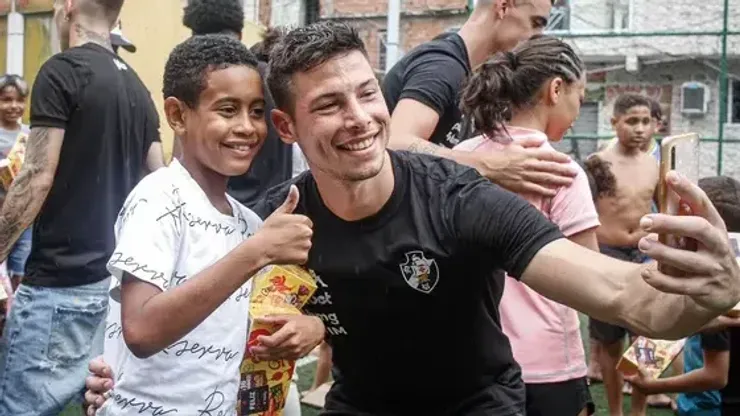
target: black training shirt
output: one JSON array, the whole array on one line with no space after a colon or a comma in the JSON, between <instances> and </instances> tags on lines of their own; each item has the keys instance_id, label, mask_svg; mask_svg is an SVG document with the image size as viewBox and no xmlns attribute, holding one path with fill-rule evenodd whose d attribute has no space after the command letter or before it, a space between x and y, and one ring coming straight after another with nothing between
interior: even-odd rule
<instances>
[{"instance_id":1,"label":"black training shirt","mask_svg":"<svg viewBox=\"0 0 740 416\"><path fill-rule=\"evenodd\" d=\"M31 128L60 128L66 131L52 188L34 224L32 248L27 262L24 283L43 286L69 286L93 283L110 276L105 266L114 249L113 227L118 213L126 197L139 180L150 144L159 140L159 119L150 94L133 69L111 51L90 42L53 56L41 67L34 83L31 104Z\"/></svg>"},{"instance_id":2,"label":"black training shirt","mask_svg":"<svg viewBox=\"0 0 740 416\"><path fill-rule=\"evenodd\" d=\"M725 332L728 332L730 339L730 363L728 381L727 385L721 391L722 400L724 405L738 411L737 415L740 414L740 328L731 328Z\"/></svg>"},{"instance_id":3,"label":"black training shirt","mask_svg":"<svg viewBox=\"0 0 740 416\"><path fill-rule=\"evenodd\" d=\"M459 106L460 92L471 70L467 49L461 37L456 32L442 38L427 42L415 48L396 63L384 77L382 88L389 110L393 112L399 101L405 98L413 99L433 109L439 116L439 121L429 141L450 148L471 137L471 124L463 119Z\"/></svg>"},{"instance_id":4,"label":"black training shirt","mask_svg":"<svg viewBox=\"0 0 740 416\"><path fill-rule=\"evenodd\" d=\"M297 211L312 218L314 234L308 264L318 277L318 289L305 310L324 320L338 378L327 397L326 408L352 414L434 415L439 414L471 415L478 414L506 416L523 414L524 387L508 341L500 327L498 309L504 282L503 270L519 277L535 254L547 244L563 235L528 202L482 178L476 171L442 158L405 152L390 152L396 183L390 199L375 216L349 223L333 215L323 204L310 171L293 179L301 195ZM286 184L267 193L263 203L254 208L264 217L283 203L288 189Z\"/></svg>"}]
</instances>

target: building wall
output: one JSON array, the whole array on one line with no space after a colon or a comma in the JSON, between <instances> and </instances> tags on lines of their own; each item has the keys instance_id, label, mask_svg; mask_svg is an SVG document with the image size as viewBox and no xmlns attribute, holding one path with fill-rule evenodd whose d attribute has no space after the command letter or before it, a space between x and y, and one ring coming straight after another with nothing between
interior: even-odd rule
<instances>
[{"instance_id":1,"label":"building wall","mask_svg":"<svg viewBox=\"0 0 740 416\"><path fill-rule=\"evenodd\" d=\"M699 4L693 1L659 0L569 0L570 8L570 28L572 32L620 30L619 21L615 26L614 12L622 9L628 17L624 19L628 24L622 31L718 31L722 30L723 0L707 0ZM581 54L591 57L611 58L617 60L628 54L635 54L639 56L658 56L666 54L688 54L706 56L715 56L720 54L721 48L720 38L716 36L702 36L688 37L671 36L667 37L599 38L579 38L571 41ZM731 0L728 24L729 30L738 30L740 26L740 13L738 13L737 3ZM740 34L728 37L728 50L730 54L740 54Z\"/></svg>"}]
</instances>

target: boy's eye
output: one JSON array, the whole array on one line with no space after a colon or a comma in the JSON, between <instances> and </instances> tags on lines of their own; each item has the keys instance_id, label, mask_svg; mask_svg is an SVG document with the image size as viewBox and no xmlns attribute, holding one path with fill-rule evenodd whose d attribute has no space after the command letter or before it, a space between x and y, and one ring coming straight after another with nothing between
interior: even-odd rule
<instances>
[{"instance_id":1,"label":"boy's eye","mask_svg":"<svg viewBox=\"0 0 740 416\"><path fill-rule=\"evenodd\" d=\"M370 97L374 95L376 91L377 90L371 89L363 92L362 95L364 97Z\"/></svg>"},{"instance_id":2,"label":"boy's eye","mask_svg":"<svg viewBox=\"0 0 740 416\"><path fill-rule=\"evenodd\" d=\"M251 116L254 117L264 117L265 115L265 109L263 108L253 108L250 112Z\"/></svg>"}]
</instances>

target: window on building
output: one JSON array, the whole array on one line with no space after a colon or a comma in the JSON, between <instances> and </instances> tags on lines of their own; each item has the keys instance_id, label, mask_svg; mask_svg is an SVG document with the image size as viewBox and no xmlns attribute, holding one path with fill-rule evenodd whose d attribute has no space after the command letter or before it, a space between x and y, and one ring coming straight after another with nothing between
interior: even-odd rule
<instances>
[{"instance_id":1,"label":"window on building","mask_svg":"<svg viewBox=\"0 0 740 416\"><path fill-rule=\"evenodd\" d=\"M378 30L377 32L378 58L378 69L385 72L386 62L386 46L387 34L386 30Z\"/></svg>"},{"instance_id":2,"label":"window on building","mask_svg":"<svg viewBox=\"0 0 740 416\"><path fill-rule=\"evenodd\" d=\"M545 29L547 31L566 31L570 30L570 0L556 0L553 5L550 16L548 20L548 23Z\"/></svg>"},{"instance_id":3,"label":"window on building","mask_svg":"<svg viewBox=\"0 0 740 416\"><path fill-rule=\"evenodd\" d=\"M730 80L730 86L729 119L732 124L733 123L740 124L740 80Z\"/></svg>"},{"instance_id":4,"label":"window on building","mask_svg":"<svg viewBox=\"0 0 740 416\"><path fill-rule=\"evenodd\" d=\"M624 30L629 30L631 25L630 24L631 16L630 1L628 0L611 0L611 23L613 30L617 31Z\"/></svg>"},{"instance_id":5,"label":"window on building","mask_svg":"<svg viewBox=\"0 0 740 416\"><path fill-rule=\"evenodd\" d=\"M319 20L320 16L320 0L305 0L305 23L310 24L315 22Z\"/></svg>"}]
</instances>

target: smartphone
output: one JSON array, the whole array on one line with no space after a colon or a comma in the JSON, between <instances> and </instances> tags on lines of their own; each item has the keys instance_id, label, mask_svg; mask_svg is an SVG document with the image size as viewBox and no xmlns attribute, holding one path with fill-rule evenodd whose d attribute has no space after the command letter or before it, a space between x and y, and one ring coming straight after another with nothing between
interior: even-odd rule
<instances>
[{"instance_id":1,"label":"smartphone","mask_svg":"<svg viewBox=\"0 0 740 416\"><path fill-rule=\"evenodd\" d=\"M671 215L691 215L690 207L680 201L680 197L668 185L665 178L667 173L672 170L679 173L693 183L698 185L699 175L699 135L694 133L665 137L661 143L660 178L658 185L658 205L661 213ZM694 251L698 248L695 240L667 234L663 234L658 236L661 243L674 247ZM673 275L679 275L683 273L668 266L659 264L659 270L665 273Z\"/></svg>"}]
</instances>

